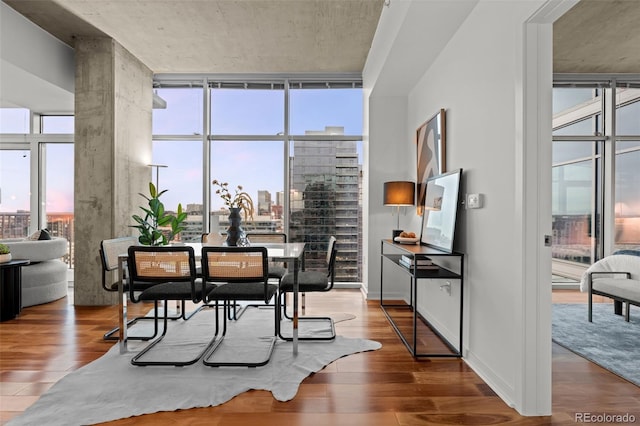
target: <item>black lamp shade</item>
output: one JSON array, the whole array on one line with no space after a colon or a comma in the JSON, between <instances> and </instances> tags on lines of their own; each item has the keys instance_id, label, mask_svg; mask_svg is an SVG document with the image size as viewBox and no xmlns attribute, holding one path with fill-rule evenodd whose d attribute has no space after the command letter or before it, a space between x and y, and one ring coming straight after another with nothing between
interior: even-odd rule
<instances>
[{"instance_id":1,"label":"black lamp shade","mask_svg":"<svg viewBox=\"0 0 640 426\"><path fill-rule=\"evenodd\" d=\"M415 186L414 182L408 181L393 181L384 183L384 189L383 204L391 206L410 206L414 205L415 195Z\"/></svg>"}]
</instances>

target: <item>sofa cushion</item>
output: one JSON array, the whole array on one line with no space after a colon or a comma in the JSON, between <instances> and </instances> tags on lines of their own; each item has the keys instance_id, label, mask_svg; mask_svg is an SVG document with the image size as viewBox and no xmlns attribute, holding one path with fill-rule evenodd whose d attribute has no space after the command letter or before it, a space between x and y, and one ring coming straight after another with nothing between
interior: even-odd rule
<instances>
[{"instance_id":1,"label":"sofa cushion","mask_svg":"<svg viewBox=\"0 0 640 426\"><path fill-rule=\"evenodd\" d=\"M49 240L8 239L6 240L0 240L0 242L10 247L12 258L16 260L21 259L29 259L32 263L61 258L68 253L68 241L64 238L55 237Z\"/></svg>"},{"instance_id":2,"label":"sofa cushion","mask_svg":"<svg viewBox=\"0 0 640 426\"><path fill-rule=\"evenodd\" d=\"M640 281L631 279L602 278L598 278L593 280L592 286L593 290L603 292L615 296L636 302L636 304L640 303Z\"/></svg>"}]
</instances>

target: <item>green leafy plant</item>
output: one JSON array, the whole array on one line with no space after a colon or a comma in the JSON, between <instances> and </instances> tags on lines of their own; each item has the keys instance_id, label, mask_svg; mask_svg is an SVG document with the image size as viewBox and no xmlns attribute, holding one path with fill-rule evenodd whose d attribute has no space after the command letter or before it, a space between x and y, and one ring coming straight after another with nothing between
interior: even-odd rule
<instances>
[{"instance_id":1,"label":"green leafy plant","mask_svg":"<svg viewBox=\"0 0 640 426\"><path fill-rule=\"evenodd\" d=\"M177 214L175 216L166 212L164 205L160 200L160 196L168 190L158 191L154 184L149 182L149 196L141 193L139 194L148 201L148 207L140 206L141 210L145 213L144 217L137 215L131 216L137 224L130 226L139 230L140 234L138 241L143 245L157 246L162 245L166 245L177 235L186 228L181 225L187 217L186 212L183 212L182 205L178 204Z\"/></svg>"},{"instance_id":2,"label":"green leafy plant","mask_svg":"<svg viewBox=\"0 0 640 426\"><path fill-rule=\"evenodd\" d=\"M10 252L10 248L6 245L4 244L0 244L0 255L7 254L11 253Z\"/></svg>"}]
</instances>

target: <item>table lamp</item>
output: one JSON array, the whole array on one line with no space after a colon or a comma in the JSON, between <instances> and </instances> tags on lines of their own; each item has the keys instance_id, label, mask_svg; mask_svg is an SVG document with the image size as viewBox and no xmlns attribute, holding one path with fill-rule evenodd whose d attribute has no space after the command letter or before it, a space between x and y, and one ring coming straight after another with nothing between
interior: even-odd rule
<instances>
[{"instance_id":1,"label":"table lamp","mask_svg":"<svg viewBox=\"0 0 640 426\"><path fill-rule=\"evenodd\" d=\"M399 224L400 207L405 206L413 206L415 201L415 186L414 182L408 181L392 181L390 182L385 182L384 187L383 204L386 206L396 206L398 216L396 229L393 230L393 238L400 235L401 231Z\"/></svg>"}]
</instances>

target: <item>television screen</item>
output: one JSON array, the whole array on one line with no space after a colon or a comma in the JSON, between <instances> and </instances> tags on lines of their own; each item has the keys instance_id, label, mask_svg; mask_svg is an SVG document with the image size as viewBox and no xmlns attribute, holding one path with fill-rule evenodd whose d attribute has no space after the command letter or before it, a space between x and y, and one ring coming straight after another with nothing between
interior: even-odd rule
<instances>
[{"instance_id":1,"label":"television screen","mask_svg":"<svg viewBox=\"0 0 640 426\"><path fill-rule=\"evenodd\" d=\"M427 180L424 207L424 212L422 220L421 243L426 245L449 253L453 251L454 237L457 213L459 202L459 194L462 169L458 169L450 172L432 177Z\"/></svg>"}]
</instances>

